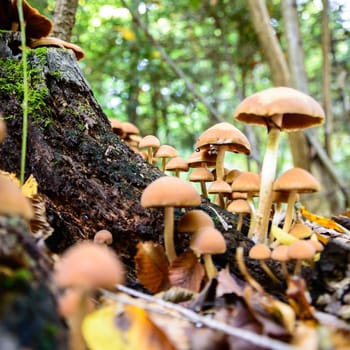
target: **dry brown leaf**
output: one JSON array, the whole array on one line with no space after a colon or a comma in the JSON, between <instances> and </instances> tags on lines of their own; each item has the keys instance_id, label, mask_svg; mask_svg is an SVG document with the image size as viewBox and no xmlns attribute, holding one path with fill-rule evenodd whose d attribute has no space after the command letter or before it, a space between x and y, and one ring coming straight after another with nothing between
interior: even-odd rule
<instances>
[{"instance_id":1,"label":"dry brown leaf","mask_svg":"<svg viewBox=\"0 0 350 350\"><path fill-rule=\"evenodd\" d=\"M168 275L168 261L164 251L163 247L153 242L140 242L137 246L137 253L135 256L135 261L137 277L144 287L148 289L150 292L155 293L159 292L168 288L169 284Z\"/></svg>"},{"instance_id":2,"label":"dry brown leaf","mask_svg":"<svg viewBox=\"0 0 350 350\"><path fill-rule=\"evenodd\" d=\"M255 318L260 323L263 328L263 333L276 338L287 339L291 336L291 330L294 329L295 317L294 311L287 304L283 304L283 308L279 303L281 303L268 294L254 291L249 285L244 290L244 299L250 311Z\"/></svg>"},{"instance_id":3,"label":"dry brown leaf","mask_svg":"<svg viewBox=\"0 0 350 350\"><path fill-rule=\"evenodd\" d=\"M216 296L219 297L223 296L225 294L234 294L238 296L243 296L243 283L240 283L237 278L233 275L231 275L228 268L226 268L219 271L217 276L218 284L216 291Z\"/></svg>"},{"instance_id":4,"label":"dry brown leaf","mask_svg":"<svg viewBox=\"0 0 350 350\"><path fill-rule=\"evenodd\" d=\"M37 238L44 239L44 240L51 236L53 229L50 225L47 220L46 213L46 208L45 203L40 195L36 193L31 199L32 204L34 211L34 216L30 223L30 229L33 235Z\"/></svg>"},{"instance_id":5,"label":"dry brown leaf","mask_svg":"<svg viewBox=\"0 0 350 350\"><path fill-rule=\"evenodd\" d=\"M205 274L204 268L198 261L198 260L192 251L187 251L180 255L171 265L169 269L169 278L171 286L176 286L188 289L192 291L197 292L200 290L202 281Z\"/></svg>"}]
</instances>

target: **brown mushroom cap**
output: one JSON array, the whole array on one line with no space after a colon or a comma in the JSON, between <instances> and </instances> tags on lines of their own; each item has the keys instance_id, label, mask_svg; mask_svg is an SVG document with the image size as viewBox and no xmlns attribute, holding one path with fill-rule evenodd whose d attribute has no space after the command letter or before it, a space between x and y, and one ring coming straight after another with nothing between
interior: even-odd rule
<instances>
[{"instance_id":1,"label":"brown mushroom cap","mask_svg":"<svg viewBox=\"0 0 350 350\"><path fill-rule=\"evenodd\" d=\"M54 279L58 286L63 287L72 287L95 288L103 287L108 288L123 281L124 277L124 269L119 259L114 251L104 245L96 244L88 241L76 244L67 249L62 255L60 260L56 264L54 275Z\"/></svg>"},{"instance_id":2,"label":"brown mushroom cap","mask_svg":"<svg viewBox=\"0 0 350 350\"><path fill-rule=\"evenodd\" d=\"M109 121L111 125L112 132L120 136L123 135L122 123L121 121L114 118L109 118Z\"/></svg>"},{"instance_id":3,"label":"brown mushroom cap","mask_svg":"<svg viewBox=\"0 0 350 350\"><path fill-rule=\"evenodd\" d=\"M325 117L324 111L318 102L308 95L292 88L286 87L274 87L254 94L243 100L238 106L234 114L235 119L245 123L266 126L266 120L276 115L283 114L281 129L287 131L294 131L318 125L324 121Z\"/></svg>"},{"instance_id":4,"label":"brown mushroom cap","mask_svg":"<svg viewBox=\"0 0 350 350\"><path fill-rule=\"evenodd\" d=\"M259 244L255 244L250 250L249 253L249 257L252 259L262 260L269 259L271 255L271 251L269 247L265 244L261 243L257 243Z\"/></svg>"},{"instance_id":5,"label":"brown mushroom cap","mask_svg":"<svg viewBox=\"0 0 350 350\"><path fill-rule=\"evenodd\" d=\"M97 232L96 233L94 237L94 242L97 243L105 244L109 245L113 243L113 237L110 231L104 229Z\"/></svg>"},{"instance_id":6,"label":"brown mushroom cap","mask_svg":"<svg viewBox=\"0 0 350 350\"><path fill-rule=\"evenodd\" d=\"M24 196L20 189L10 180L0 175L0 215L17 215L22 217L27 220L31 220L34 216L34 211L30 200Z\"/></svg>"},{"instance_id":7,"label":"brown mushroom cap","mask_svg":"<svg viewBox=\"0 0 350 350\"><path fill-rule=\"evenodd\" d=\"M178 156L178 151L173 147L169 145L161 145L158 149L155 155L155 157L160 158L173 158Z\"/></svg>"},{"instance_id":8,"label":"brown mushroom cap","mask_svg":"<svg viewBox=\"0 0 350 350\"><path fill-rule=\"evenodd\" d=\"M251 212L251 208L248 202L244 199L235 199L230 202L231 203L227 206L226 210L232 213L245 214L250 214Z\"/></svg>"},{"instance_id":9,"label":"brown mushroom cap","mask_svg":"<svg viewBox=\"0 0 350 350\"><path fill-rule=\"evenodd\" d=\"M275 248L274 249L271 254L271 258L274 260L280 261L282 262L286 262L290 260L288 253L289 246L284 245L280 245Z\"/></svg>"},{"instance_id":10,"label":"brown mushroom cap","mask_svg":"<svg viewBox=\"0 0 350 350\"><path fill-rule=\"evenodd\" d=\"M160 142L158 138L156 136L152 135L146 135L139 141L138 146L139 148L150 147L158 149L160 146Z\"/></svg>"},{"instance_id":11,"label":"brown mushroom cap","mask_svg":"<svg viewBox=\"0 0 350 350\"><path fill-rule=\"evenodd\" d=\"M211 254L222 254L226 252L226 243L224 238L220 231L213 227L206 227L202 227L193 234L190 244L190 248L198 255Z\"/></svg>"},{"instance_id":12,"label":"brown mushroom cap","mask_svg":"<svg viewBox=\"0 0 350 350\"><path fill-rule=\"evenodd\" d=\"M258 194L260 189L261 178L258 174L251 172L242 172L236 176L232 183L231 188L233 192L244 192Z\"/></svg>"},{"instance_id":13,"label":"brown mushroom cap","mask_svg":"<svg viewBox=\"0 0 350 350\"><path fill-rule=\"evenodd\" d=\"M177 171L175 170L182 171L187 171L188 169L188 165L185 159L182 158L177 156L169 160L167 164L166 165L165 170L170 171Z\"/></svg>"},{"instance_id":14,"label":"brown mushroom cap","mask_svg":"<svg viewBox=\"0 0 350 350\"><path fill-rule=\"evenodd\" d=\"M147 186L143 192L141 198L141 205L144 207L190 207L199 205L201 202L200 196L192 184L179 178L171 176L164 176L157 179Z\"/></svg>"},{"instance_id":15,"label":"brown mushroom cap","mask_svg":"<svg viewBox=\"0 0 350 350\"><path fill-rule=\"evenodd\" d=\"M202 210L195 209L195 210L188 211L187 213L182 216L181 217L178 223L178 232L186 232L191 233L197 231L199 228L204 227L214 227L214 223L210 216L205 212Z\"/></svg>"},{"instance_id":16,"label":"brown mushroom cap","mask_svg":"<svg viewBox=\"0 0 350 350\"><path fill-rule=\"evenodd\" d=\"M295 237L299 239L309 238L312 234L313 233L312 229L308 226L302 223L297 223L290 229L289 233Z\"/></svg>"},{"instance_id":17,"label":"brown mushroom cap","mask_svg":"<svg viewBox=\"0 0 350 350\"><path fill-rule=\"evenodd\" d=\"M208 167L214 167L216 164L216 155L214 154L209 154L207 150L199 150L194 152L188 157L187 162L190 168L191 167L201 167L203 163Z\"/></svg>"},{"instance_id":18,"label":"brown mushroom cap","mask_svg":"<svg viewBox=\"0 0 350 350\"><path fill-rule=\"evenodd\" d=\"M230 193L232 192L231 187L229 184L222 180L215 180L215 181L211 183L208 189L208 192L213 194L224 193Z\"/></svg>"},{"instance_id":19,"label":"brown mushroom cap","mask_svg":"<svg viewBox=\"0 0 350 350\"><path fill-rule=\"evenodd\" d=\"M307 171L301 168L296 167L290 169L286 171L277 178L274 183L273 187L274 191L297 191L298 193L315 192L320 190L320 185L316 178L311 174Z\"/></svg>"},{"instance_id":20,"label":"brown mushroom cap","mask_svg":"<svg viewBox=\"0 0 350 350\"><path fill-rule=\"evenodd\" d=\"M249 142L245 135L238 129L230 123L223 122L214 125L202 133L198 139L197 138L196 147L200 149L203 148L205 149L209 147L209 145L223 145L228 146L228 150L232 152L244 153L245 154L250 154L251 147Z\"/></svg>"},{"instance_id":21,"label":"brown mushroom cap","mask_svg":"<svg viewBox=\"0 0 350 350\"><path fill-rule=\"evenodd\" d=\"M288 255L290 259L304 260L311 259L313 258L316 252L315 248L310 244L307 242L303 240L299 240L295 241L289 246L288 251Z\"/></svg>"},{"instance_id":22,"label":"brown mushroom cap","mask_svg":"<svg viewBox=\"0 0 350 350\"><path fill-rule=\"evenodd\" d=\"M203 168L199 167L199 168L194 169L189 176L189 180L193 182L201 182L199 181L209 182L214 181L214 176L207 168Z\"/></svg>"}]
</instances>

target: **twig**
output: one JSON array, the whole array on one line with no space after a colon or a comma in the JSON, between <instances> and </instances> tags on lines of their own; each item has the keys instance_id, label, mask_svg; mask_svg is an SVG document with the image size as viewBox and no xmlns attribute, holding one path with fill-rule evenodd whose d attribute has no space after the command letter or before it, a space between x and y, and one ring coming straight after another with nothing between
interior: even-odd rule
<instances>
[{"instance_id":1,"label":"twig","mask_svg":"<svg viewBox=\"0 0 350 350\"><path fill-rule=\"evenodd\" d=\"M225 231L227 231L233 227L227 223L219 214L213 207L209 206L207 207L212 210L216 215L219 220Z\"/></svg>"},{"instance_id":2,"label":"twig","mask_svg":"<svg viewBox=\"0 0 350 350\"><path fill-rule=\"evenodd\" d=\"M170 310L177 312L183 317L197 326L202 325L215 330L220 331L228 335L243 339L255 345L261 346L273 350L296 350L296 348L280 341L239 328L230 326L224 323L196 313L177 304L175 304L165 301L154 296L148 295L121 285L116 285L116 289L120 292L122 292L145 301L152 302ZM102 291L105 295L115 300L119 300L116 294L103 289Z\"/></svg>"}]
</instances>

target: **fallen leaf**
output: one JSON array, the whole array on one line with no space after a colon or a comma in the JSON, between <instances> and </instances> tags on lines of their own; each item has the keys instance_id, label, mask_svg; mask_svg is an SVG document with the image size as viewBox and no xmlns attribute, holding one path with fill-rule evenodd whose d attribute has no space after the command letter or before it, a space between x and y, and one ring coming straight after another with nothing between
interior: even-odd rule
<instances>
[{"instance_id":1,"label":"fallen leaf","mask_svg":"<svg viewBox=\"0 0 350 350\"><path fill-rule=\"evenodd\" d=\"M175 348L166 335L148 316L147 312L143 309L134 305L125 305L125 312L118 316L116 320L116 325L122 330L126 345L128 350L138 350L142 349L153 350L175 350Z\"/></svg>"},{"instance_id":2,"label":"fallen leaf","mask_svg":"<svg viewBox=\"0 0 350 350\"><path fill-rule=\"evenodd\" d=\"M302 205L299 209L301 214L308 220L317 224L324 227L335 230L335 231L343 233L345 232L344 228L333 220L331 219L316 215L306 210L307 209L303 206Z\"/></svg>"},{"instance_id":3,"label":"fallen leaf","mask_svg":"<svg viewBox=\"0 0 350 350\"><path fill-rule=\"evenodd\" d=\"M90 350L127 350L126 344L122 336L122 332L117 328L115 324L116 310L115 306L109 305L91 313L84 318L82 325L82 333L85 341L87 345Z\"/></svg>"},{"instance_id":4,"label":"fallen leaf","mask_svg":"<svg viewBox=\"0 0 350 350\"><path fill-rule=\"evenodd\" d=\"M187 251L180 255L171 265L169 269L169 279L171 285L188 289L194 292L198 292L201 288L201 284L205 274L204 268L195 255L192 251Z\"/></svg>"},{"instance_id":5,"label":"fallen leaf","mask_svg":"<svg viewBox=\"0 0 350 350\"><path fill-rule=\"evenodd\" d=\"M164 251L163 247L153 242L140 242L137 246L137 253L135 256L135 261L137 277L144 287L148 289L150 292L155 293L159 292L168 288L169 284L168 273L168 261Z\"/></svg>"},{"instance_id":6,"label":"fallen leaf","mask_svg":"<svg viewBox=\"0 0 350 350\"><path fill-rule=\"evenodd\" d=\"M218 284L216 291L216 296L219 297L224 295L225 294L234 294L238 296L243 296L243 286L246 284L242 281L240 281L233 275L231 275L228 268L226 268L219 271L217 276Z\"/></svg>"}]
</instances>

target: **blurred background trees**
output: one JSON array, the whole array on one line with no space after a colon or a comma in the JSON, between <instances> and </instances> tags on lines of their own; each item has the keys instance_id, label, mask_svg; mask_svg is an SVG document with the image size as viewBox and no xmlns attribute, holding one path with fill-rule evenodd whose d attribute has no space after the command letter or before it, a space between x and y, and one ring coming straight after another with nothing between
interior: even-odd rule
<instances>
[{"instance_id":1,"label":"blurred background trees","mask_svg":"<svg viewBox=\"0 0 350 350\"><path fill-rule=\"evenodd\" d=\"M184 158L194 151L195 139L207 128L218 121L227 121L233 123L245 133L252 144L253 152L251 157L230 156L227 160L232 167L259 171L266 138L265 129L244 126L233 121L233 111L242 98L259 90L275 85L290 85L309 93L322 103L327 113L327 123L322 127L309 131L294 142L284 134L281 143L281 154L278 165L279 173L295 164L311 169L323 184L323 192L310 209L324 214L337 213L347 207L350 174L348 170L350 155L349 139L350 97L349 71L350 59L350 6L347 1L333 0L280 0L252 1L256 9L259 3L266 8L269 18L262 28L257 29L252 11L247 0L156 0L152 1L126 0L100 0L90 1L80 0L76 11L75 22L70 40L84 48L87 56L80 64L84 74L108 117L135 123L143 135L156 134L162 142L175 146ZM270 63L275 57L269 57L270 50L262 44L261 35L269 31L277 40L280 63ZM46 15L52 18L57 5L55 0L42 1L33 0L29 2ZM74 2L56 0L61 3L75 12ZM281 69L284 77L276 77L276 69Z\"/></svg>"}]
</instances>

